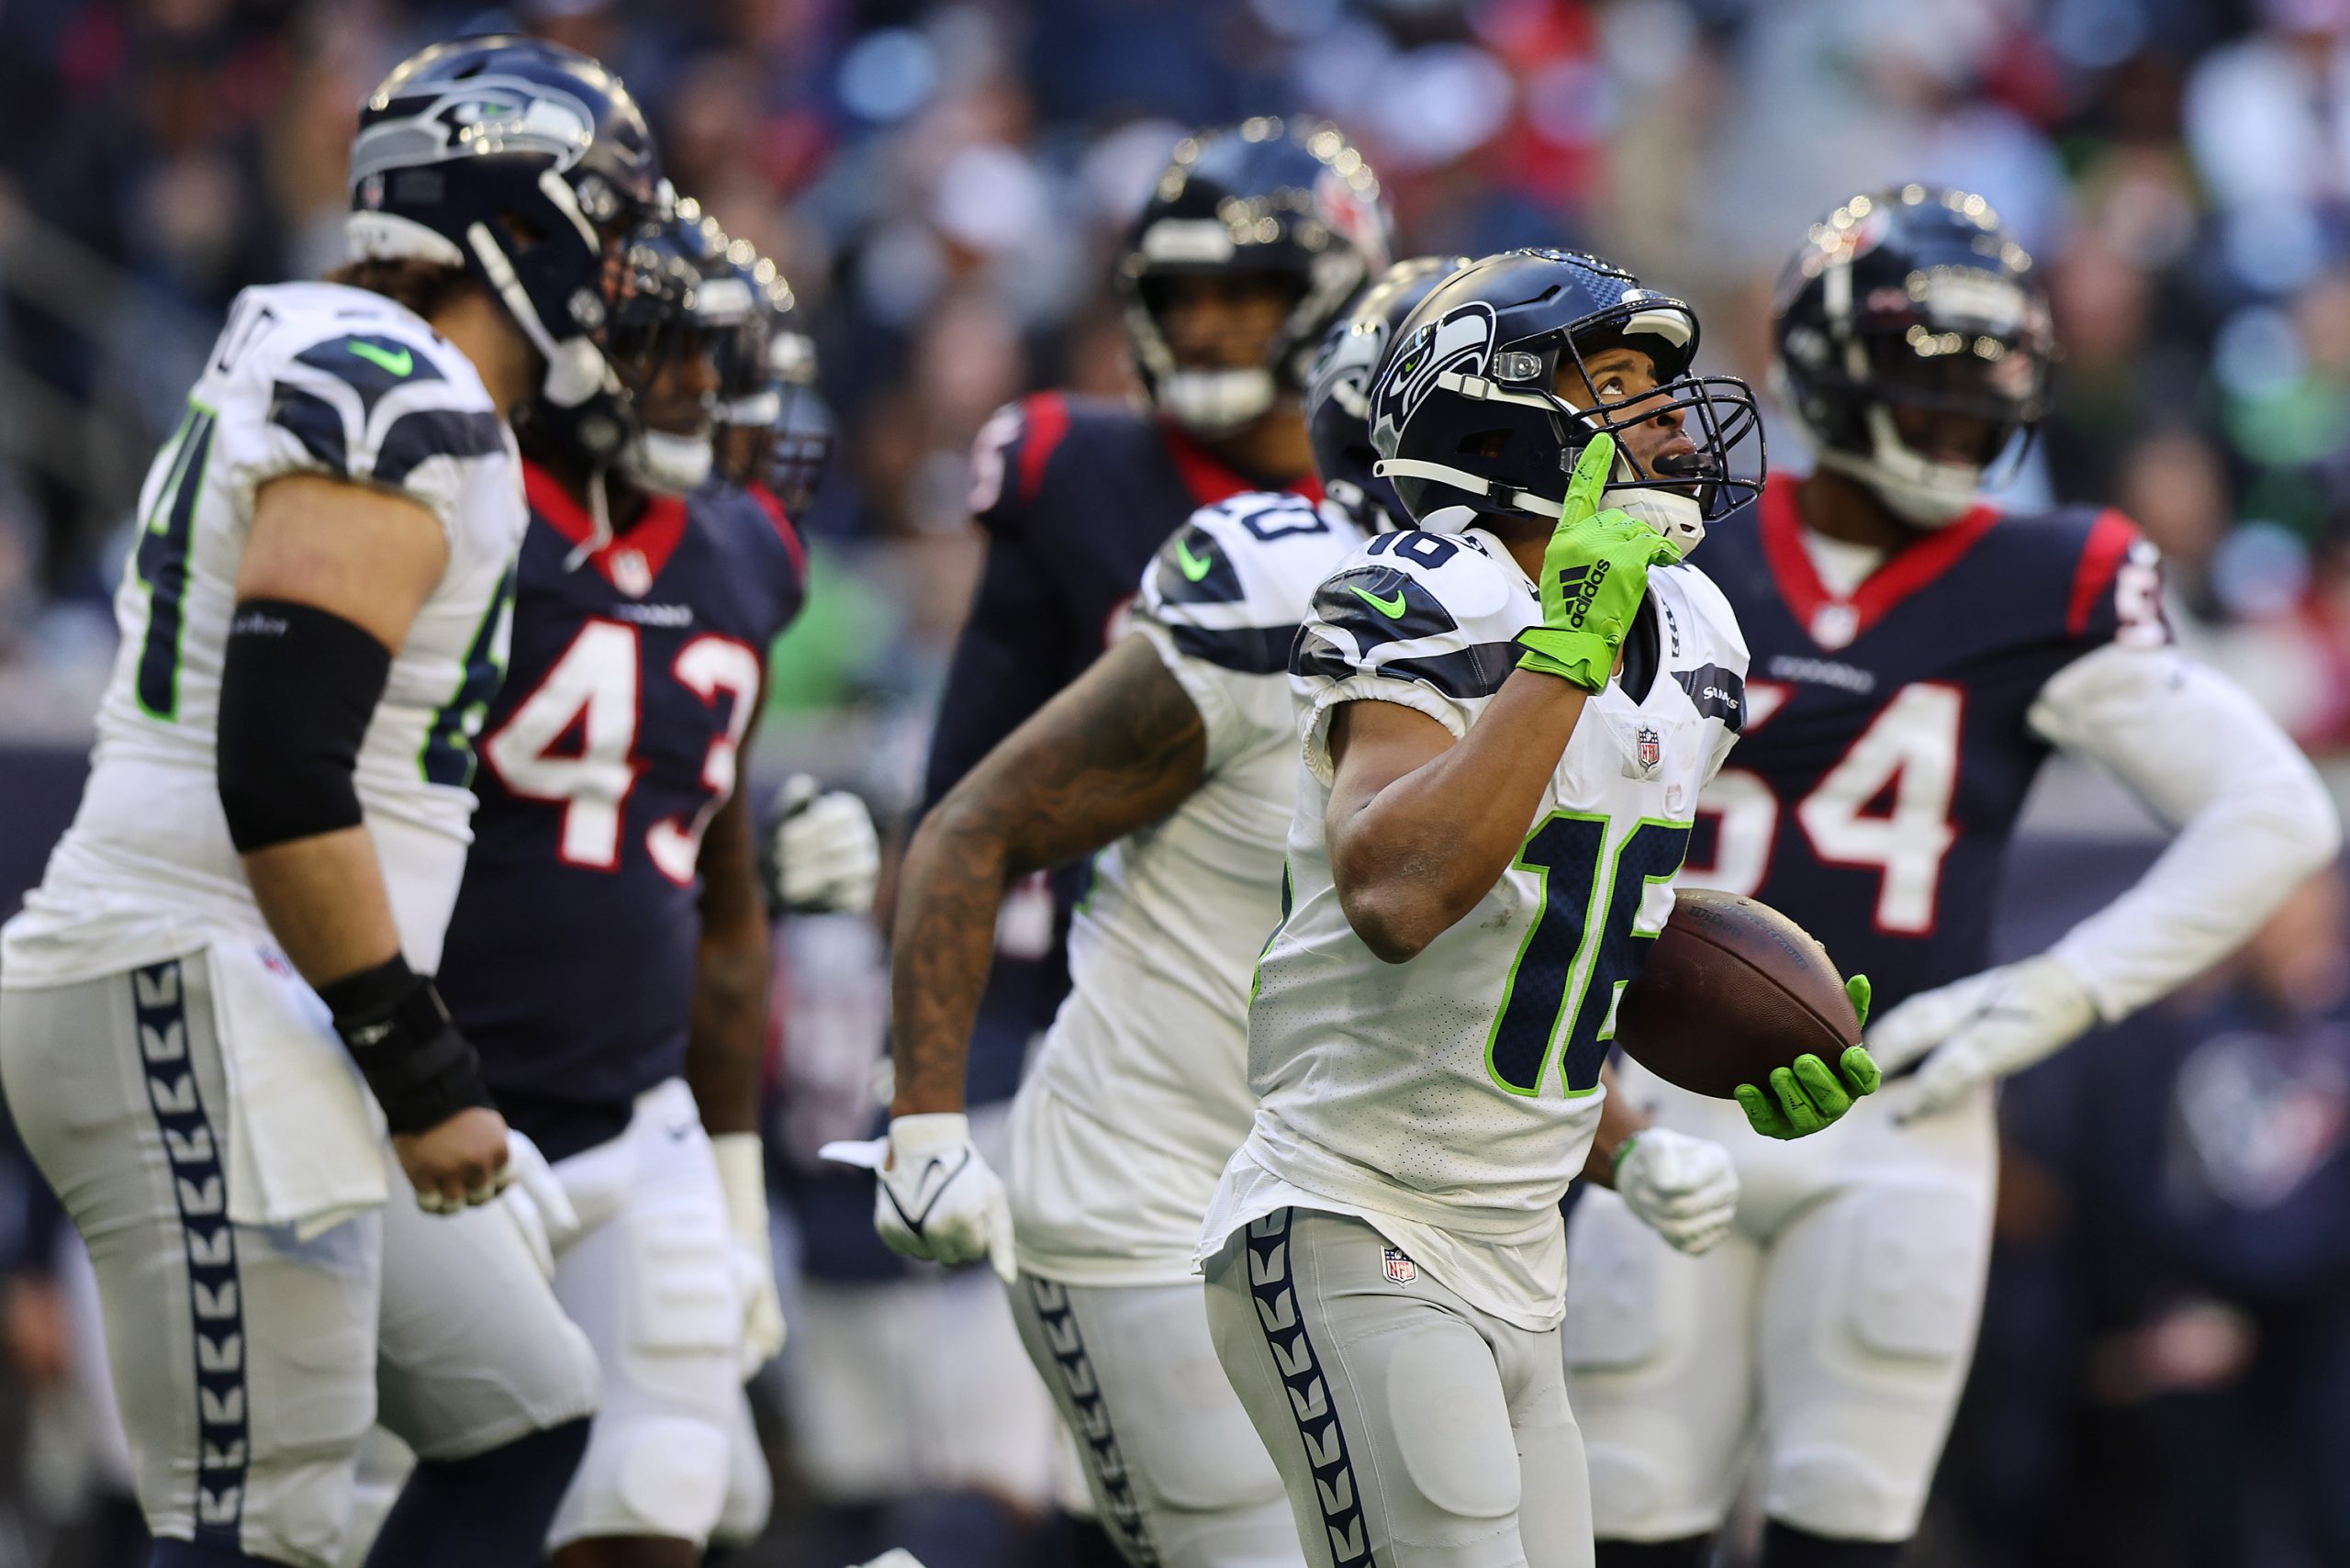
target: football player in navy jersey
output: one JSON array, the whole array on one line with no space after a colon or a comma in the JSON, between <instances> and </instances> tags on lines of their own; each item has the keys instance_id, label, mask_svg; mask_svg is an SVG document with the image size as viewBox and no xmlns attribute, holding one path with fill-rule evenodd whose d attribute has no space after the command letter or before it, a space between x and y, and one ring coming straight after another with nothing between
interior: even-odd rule
<instances>
[{"instance_id":1,"label":"football player in navy jersey","mask_svg":"<svg viewBox=\"0 0 2350 1568\"><path fill-rule=\"evenodd\" d=\"M1987 1266L1996 1151L1991 1083L2157 998L2223 958L2338 847L2337 817L2308 763L2240 691L2178 654L2163 620L2154 553L2124 517L2091 507L2015 516L1978 498L1983 473L2043 414L2052 347L2048 310L2032 263L1977 196L1916 185L1853 198L1814 227L1784 275L1774 308L1781 396L1817 454L1807 477L1774 476L1745 519L1713 530L1707 568L1734 608L1751 651L1742 744L1702 801L1712 828L1692 846L1685 879L1755 896L1790 914L1874 984L1879 1009L1867 1043L1885 1071L1911 1076L1851 1114L1844 1137L1792 1146L1723 1137L1740 1156L1743 1197L1730 1239L1701 1260L1671 1255L1605 1193L1591 1194L1571 1226L1574 1289L1565 1338L1573 1400L1585 1429L1602 1568L1693 1568L1705 1562L1758 1439L1764 1467L1765 1568L1881 1568L1915 1531L1971 1353ZM2135 887L2036 957L1992 968L1989 932L2001 863L2033 776L2054 748L2104 766L2177 831L2169 848ZM1731 1108L1674 1090L1627 1062L1624 1087L1667 1126L1721 1137Z\"/></svg>"},{"instance_id":2,"label":"football player in navy jersey","mask_svg":"<svg viewBox=\"0 0 2350 1568\"><path fill-rule=\"evenodd\" d=\"M568 410L538 404L524 427L530 524L520 556L508 677L484 722L475 836L441 978L453 1013L481 1047L485 1075L515 1125L536 1138L577 1209L579 1233L557 1252L555 1294L598 1350L605 1394L582 1463L549 1534L554 1563L656 1568L694 1562L723 1515L736 1534L753 1533L766 1509L764 1470L729 1463L746 1420L740 1383L780 1346L783 1327L769 1265L757 1113L770 951L748 812L736 786L740 755L761 700L766 649L802 603L800 546L779 511L736 487L711 483L718 346L757 306L712 227L688 211L641 229L626 256L632 288L614 313L610 339L622 389Z\"/></svg>"}]
</instances>

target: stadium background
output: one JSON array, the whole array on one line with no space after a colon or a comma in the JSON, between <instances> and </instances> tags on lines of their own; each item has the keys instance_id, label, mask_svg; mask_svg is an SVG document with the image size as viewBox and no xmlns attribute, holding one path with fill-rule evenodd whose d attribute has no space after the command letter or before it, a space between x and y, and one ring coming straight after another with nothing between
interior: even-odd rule
<instances>
[{"instance_id":1,"label":"stadium background","mask_svg":"<svg viewBox=\"0 0 2350 1568\"><path fill-rule=\"evenodd\" d=\"M12 907L72 807L113 635L107 607L140 477L237 287L319 271L337 258L352 109L390 61L432 36L505 20L603 56L646 103L677 185L784 264L817 340L843 452L811 514L814 607L780 645L759 768L803 766L865 791L886 821L911 803L938 682L979 557L964 513L970 441L991 409L1027 388L1131 385L1108 274L1122 226L1183 127L1267 111L1329 114L1364 146L1393 196L1405 253L1555 242L1594 248L1699 304L1712 367L1766 381L1769 280L1806 223L1852 190L1911 178L1983 192L2044 264L2065 349L2057 414L2015 483L2018 495L2120 504L2162 545L2179 635L2255 692L2343 784L2350 776L2350 0L532 0L509 14L436 5L19 0L0 8L0 909ZM2299 898L2235 971L2028 1076L2009 1092L2000 1255L1980 1361L1919 1563L2350 1564L2350 952L2338 885ZM88 1465L47 1237L15 1170L0 1187L0 1564L104 1561L104 1468ZM820 922L783 935L774 1139L786 1172L824 1137L862 1130L883 1029L878 944L864 926ZM751 1562L818 1564L869 1515L935 1538L930 1568L1039 1561L1018 1511L944 1495L911 1431L898 1487L845 1496L780 1372L765 1385L779 1464L778 1522ZM2003 946L2024 951L2119 887L2154 850L2145 818L2101 780L2052 768L2014 867ZM1774 420L1772 460L1800 467L1799 443Z\"/></svg>"}]
</instances>

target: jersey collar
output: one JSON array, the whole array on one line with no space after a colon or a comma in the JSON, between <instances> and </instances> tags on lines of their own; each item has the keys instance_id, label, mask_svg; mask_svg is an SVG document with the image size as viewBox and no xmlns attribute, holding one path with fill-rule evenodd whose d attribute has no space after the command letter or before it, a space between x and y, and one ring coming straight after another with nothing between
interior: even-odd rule
<instances>
[{"instance_id":1,"label":"jersey collar","mask_svg":"<svg viewBox=\"0 0 2350 1568\"><path fill-rule=\"evenodd\" d=\"M634 598L649 590L683 537L688 514L684 498L651 495L637 521L593 551L588 558L614 587ZM537 463L524 462L524 487L531 511L574 545L587 544L596 534L594 521L551 474Z\"/></svg>"},{"instance_id":2,"label":"jersey collar","mask_svg":"<svg viewBox=\"0 0 2350 1568\"><path fill-rule=\"evenodd\" d=\"M1167 451L1185 487L1198 507L1213 506L1239 494L1282 488L1318 505L1325 498L1319 479L1310 471L1289 486L1271 486L1246 479L1181 428L1164 419L1158 421Z\"/></svg>"},{"instance_id":3,"label":"jersey collar","mask_svg":"<svg viewBox=\"0 0 2350 1568\"><path fill-rule=\"evenodd\" d=\"M1948 526L1926 534L1890 555L1845 598L1833 593L1821 580L1801 540L1802 522L1796 499L1797 477L1783 473L1769 476L1758 505L1758 524L1763 557L1784 602L1814 643L1827 652L1844 648L1868 631L1898 603L1932 583L1951 568L2001 516L1998 508L1980 502Z\"/></svg>"}]
</instances>

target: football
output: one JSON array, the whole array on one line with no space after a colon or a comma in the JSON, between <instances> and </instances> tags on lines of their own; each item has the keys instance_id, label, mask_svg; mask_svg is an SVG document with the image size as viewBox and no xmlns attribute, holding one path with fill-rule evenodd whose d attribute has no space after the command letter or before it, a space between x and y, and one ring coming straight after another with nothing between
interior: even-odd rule
<instances>
[{"instance_id":1,"label":"football","mask_svg":"<svg viewBox=\"0 0 2350 1568\"><path fill-rule=\"evenodd\" d=\"M1860 1023L1836 967L1822 946L1787 916L1752 899L1708 890L1684 890L1639 974L1619 997L1615 1038L1633 1058L1664 1080L1699 1094L1728 1099L1739 1083L1765 1084L1772 1070L1810 1052L1832 1065L1861 1036Z\"/></svg>"}]
</instances>

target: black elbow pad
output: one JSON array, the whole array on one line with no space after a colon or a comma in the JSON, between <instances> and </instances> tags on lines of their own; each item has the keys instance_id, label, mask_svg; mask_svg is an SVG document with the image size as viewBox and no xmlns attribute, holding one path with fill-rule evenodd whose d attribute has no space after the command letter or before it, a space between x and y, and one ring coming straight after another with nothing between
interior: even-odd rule
<instances>
[{"instance_id":1,"label":"black elbow pad","mask_svg":"<svg viewBox=\"0 0 2350 1568\"><path fill-rule=\"evenodd\" d=\"M217 719L217 783L233 843L241 854L361 824L363 817L353 777L359 749L387 681L393 655L375 636L350 622L315 606L277 599L250 599L236 605L227 642Z\"/></svg>"}]
</instances>

